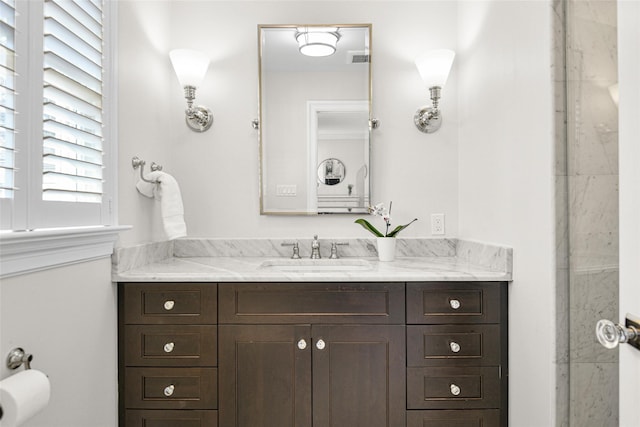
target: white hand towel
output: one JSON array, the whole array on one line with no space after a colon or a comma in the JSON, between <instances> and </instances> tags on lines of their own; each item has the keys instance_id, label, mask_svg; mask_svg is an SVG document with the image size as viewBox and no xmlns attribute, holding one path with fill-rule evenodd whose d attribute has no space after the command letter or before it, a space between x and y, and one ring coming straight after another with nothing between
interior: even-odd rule
<instances>
[{"instance_id":1,"label":"white hand towel","mask_svg":"<svg viewBox=\"0 0 640 427\"><path fill-rule=\"evenodd\" d=\"M174 177L164 172L158 171L152 171L145 177L149 180L159 182L157 183L149 183L141 180L135 185L140 193L147 197L156 198L160 201L161 212L164 229L169 241L179 237L183 237L187 235L182 198L178 184Z\"/></svg>"}]
</instances>

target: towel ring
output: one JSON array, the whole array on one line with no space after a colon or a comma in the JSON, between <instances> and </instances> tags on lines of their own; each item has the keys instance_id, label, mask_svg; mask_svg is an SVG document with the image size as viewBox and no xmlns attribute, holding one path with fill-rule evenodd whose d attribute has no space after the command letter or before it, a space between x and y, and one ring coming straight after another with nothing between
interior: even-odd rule
<instances>
[{"instance_id":1,"label":"towel ring","mask_svg":"<svg viewBox=\"0 0 640 427\"><path fill-rule=\"evenodd\" d=\"M145 182L159 185L160 181L147 179L144 175L144 167L146 163L145 161L136 156L132 157L132 168L136 169L140 168L140 178ZM151 171L160 171L163 169L162 165L152 162L150 167Z\"/></svg>"}]
</instances>

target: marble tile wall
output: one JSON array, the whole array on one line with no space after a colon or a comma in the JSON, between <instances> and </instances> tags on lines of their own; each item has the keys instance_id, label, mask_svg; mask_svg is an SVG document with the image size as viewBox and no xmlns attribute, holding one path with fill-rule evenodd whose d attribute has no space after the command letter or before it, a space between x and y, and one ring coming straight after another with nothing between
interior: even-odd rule
<instances>
[{"instance_id":1,"label":"marble tile wall","mask_svg":"<svg viewBox=\"0 0 640 427\"><path fill-rule=\"evenodd\" d=\"M618 427L618 363L617 352L605 350L597 341L594 332L595 323L601 318L618 319L618 176L617 107L610 96L608 87L617 82L617 31L616 2L612 0L554 0L555 23L554 76L556 83L556 138L557 294L557 353L557 426L584 427Z\"/></svg>"}]
</instances>

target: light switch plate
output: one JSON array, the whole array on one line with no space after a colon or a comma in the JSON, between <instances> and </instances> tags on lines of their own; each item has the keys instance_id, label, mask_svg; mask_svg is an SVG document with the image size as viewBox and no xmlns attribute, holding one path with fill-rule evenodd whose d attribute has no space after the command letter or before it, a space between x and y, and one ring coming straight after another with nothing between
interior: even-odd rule
<instances>
[{"instance_id":1,"label":"light switch plate","mask_svg":"<svg viewBox=\"0 0 640 427\"><path fill-rule=\"evenodd\" d=\"M282 184L276 186L276 196L281 197L295 197L297 193L297 187L295 184L289 185L282 185Z\"/></svg>"}]
</instances>

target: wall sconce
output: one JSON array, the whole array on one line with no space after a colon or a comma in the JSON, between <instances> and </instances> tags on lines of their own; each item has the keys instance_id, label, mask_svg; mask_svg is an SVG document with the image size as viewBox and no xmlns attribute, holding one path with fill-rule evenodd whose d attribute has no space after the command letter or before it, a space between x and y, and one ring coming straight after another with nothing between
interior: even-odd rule
<instances>
[{"instance_id":1,"label":"wall sconce","mask_svg":"<svg viewBox=\"0 0 640 427\"><path fill-rule=\"evenodd\" d=\"M428 133L432 133L436 131L440 128L442 121L441 113L438 107L439 100L441 96L441 90L446 82L455 56L455 52L451 50L442 49L432 51L416 59L415 63L421 78L429 89L433 107L425 106L419 109L414 116L414 122L416 126L421 132Z\"/></svg>"},{"instance_id":2,"label":"wall sconce","mask_svg":"<svg viewBox=\"0 0 640 427\"><path fill-rule=\"evenodd\" d=\"M341 36L337 27L301 27L296 30L295 38L298 43L299 51L306 56L318 57L329 56L336 52L337 44Z\"/></svg>"},{"instance_id":3,"label":"wall sconce","mask_svg":"<svg viewBox=\"0 0 640 427\"><path fill-rule=\"evenodd\" d=\"M197 132L203 132L209 129L213 122L213 116L211 110L202 106L193 106L195 96L196 88L200 86L208 69L209 63L209 59L203 54L196 51L184 49L171 50L169 54L174 69L181 85L184 89L185 97L187 100L187 108L185 111L186 116L185 120L189 128Z\"/></svg>"}]
</instances>

